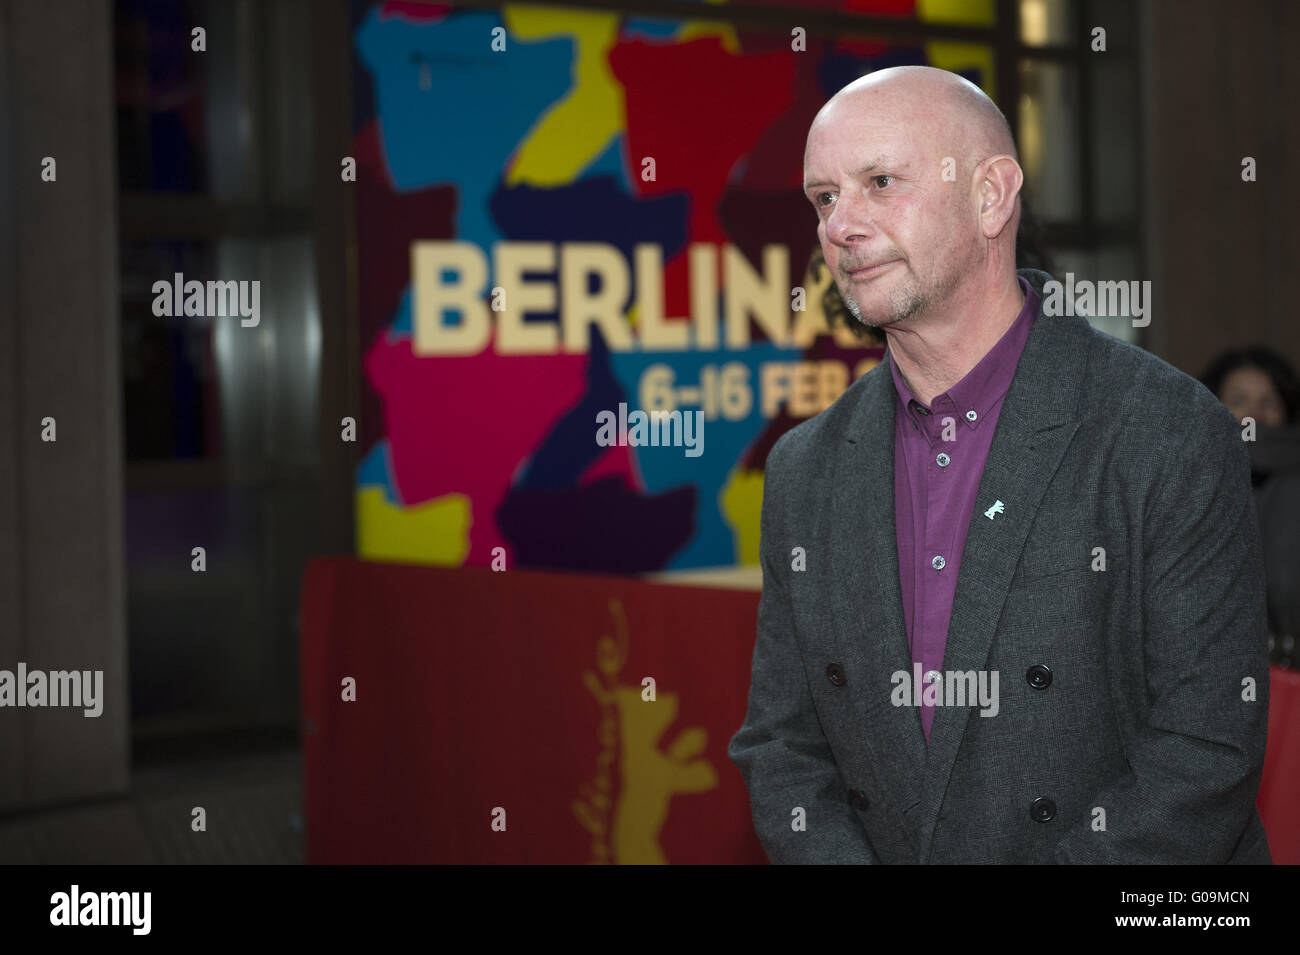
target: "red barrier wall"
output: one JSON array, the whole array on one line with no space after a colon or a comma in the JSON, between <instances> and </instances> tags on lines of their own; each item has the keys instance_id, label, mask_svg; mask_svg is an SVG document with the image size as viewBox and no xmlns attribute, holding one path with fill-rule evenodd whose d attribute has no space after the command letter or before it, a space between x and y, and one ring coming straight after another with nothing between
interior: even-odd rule
<instances>
[{"instance_id":1,"label":"red barrier wall","mask_svg":"<svg viewBox=\"0 0 1300 955\"><path fill-rule=\"evenodd\" d=\"M630 579L474 568L449 570L331 558L311 563L302 586L302 681L304 724L304 794L309 863L763 863L767 860L754 834L743 780L726 755L727 742L745 716L758 593L648 583ZM1276 863L1300 863L1300 673L1272 670L1269 749L1258 801ZM355 701L343 701L343 680L355 679ZM647 676L655 681L655 701L642 699Z\"/></svg>"},{"instance_id":2,"label":"red barrier wall","mask_svg":"<svg viewBox=\"0 0 1300 955\"><path fill-rule=\"evenodd\" d=\"M743 780L726 755L727 742L744 718L759 594L646 583L624 578L378 564L340 557L311 563L302 590L302 680L304 719L304 791L308 863L764 863L766 858L753 832ZM342 680L355 678L355 702L342 701ZM655 679L655 702L642 700L644 677ZM505 831L493 831L493 810L504 809Z\"/></svg>"}]
</instances>

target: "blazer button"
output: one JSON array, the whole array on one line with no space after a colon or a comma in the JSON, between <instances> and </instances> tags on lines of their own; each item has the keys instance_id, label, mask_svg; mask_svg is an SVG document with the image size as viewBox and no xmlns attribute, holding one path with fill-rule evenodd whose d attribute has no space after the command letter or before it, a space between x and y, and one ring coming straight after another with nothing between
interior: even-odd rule
<instances>
[{"instance_id":1,"label":"blazer button","mask_svg":"<svg viewBox=\"0 0 1300 955\"><path fill-rule=\"evenodd\" d=\"M1049 687L1053 679L1051 669L1045 665L1039 664L1030 667L1027 671L1026 677L1027 681L1031 687L1041 690Z\"/></svg>"},{"instance_id":2,"label":"blazer button","mask_svg":"<svg viewBox=\"0 0 1300 955\"><path fill-rule=\"evenodd\" d=\"M845 685L847 681L843 667L837 663L832 663L827 666L826 671L827 676L830 682L837 687Z\"/></svg>"},{"instance_id":3,"label":"blazer button","mask_svg":"<svg viewBox=\"0 0 1300 955\"><path fill-rule=\"evenodd\" d=\"M1056 816L1056 805L1053 800L1046 797L1038 797L1032 803L1030 809L1030 814L1032 819L1037 822L1044 823L1050 822Z\"/></svg>"},{"instance_id":4,"label":"blazer button","mask_svg":"<svg viewBox=\"0 0 1300 955\"><path fill-rule=\"evenodd\" d=\"M867 810L869 805L869 801L863 793L856 789L850 789L849 794L850 800L855 807L863 811Z\"/></svg>"}]
</instances>

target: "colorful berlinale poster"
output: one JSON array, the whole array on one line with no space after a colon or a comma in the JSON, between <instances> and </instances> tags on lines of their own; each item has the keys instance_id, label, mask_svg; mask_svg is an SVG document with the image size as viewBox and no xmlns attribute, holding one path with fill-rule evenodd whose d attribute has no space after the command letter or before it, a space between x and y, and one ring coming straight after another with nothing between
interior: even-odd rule
<instances>
[{"instance_id":1,"label":"colorful berlinale poster","mask_svg":"<svg viewBox=\"0 0 1300 955\"><path fill-rule=\"evenodd\" d=\"M803 143L812 117L831 94L861 74L887 66L922 62L954 69L987 88L992 71L988 48L950 42L891 47L868 39L812 36L798 28L743 31L716 19L659 20L602 11L506 4L495 10L414 3L358 4L354 14L356 207L364 396L356 493L359 556L429 564L550 568L621 573L756 563L763 461L779 434L824 408L883 356L880 348L826 314L831 275L815 265L816 217L801 189ZM939 17L945 4L881 0L827 6L891 16Z\"/></svg>"}]
</instances>

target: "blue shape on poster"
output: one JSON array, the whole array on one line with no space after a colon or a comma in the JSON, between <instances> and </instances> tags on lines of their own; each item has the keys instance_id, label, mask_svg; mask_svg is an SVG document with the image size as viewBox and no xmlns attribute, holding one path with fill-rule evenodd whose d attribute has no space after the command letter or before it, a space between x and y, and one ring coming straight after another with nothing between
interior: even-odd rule
<instances>
[{"instance_id":1,"label":"blue shape on poster","mask_svg":"<svg viewBox=\"0 0 1300 955\"><path fill-rule=\"evenodd\" d=\"M625 37L631 39L642 39L653 42L660 41L672 41L682 26L682 20L664 20L641 17L629 17L623 23L622 32Z\"/></svg>"},{"instance_id":2,"label":"blue shape on poster","mask_svg":"<svg viewBox=\"0 0 1300 955\"><path fill-rule=\"evenodd\" d=\"M627 178L627 168L624 157L624 137L622 133L613 137L605 150L583 169L575 181L588 178L611 177L617 181L621 192L630 196L632 191Z\"/></svg>"},{"instance_id":3,"label":"blue shape on poster","mask_svg":"<svg viewBox=\"0 0 1300 955\"><path fill-rule=\"evenodd\" d=\"M413 333L413 326L411 292L411 286L408 284L403 291L391 322L386 333L389 340L398 340L411 337Z\"/></svg>"},{"instance_id":4,"label":"blue shape on poster","mask_svg":"<svg viewBox=\"0 0 1300 955\"><path fill-rule=\"evenodd\" d=\"M780 348L764 341L742 349L719 348L711 351L671 352L619 352L611 355L615 374L628 397L628 413L640 406L640 384L643 373L652 365L662 363L675 370L674 389L702 386L702 368L712 366L720 376L723 365L735 362L746 366L753 400L747 417L732 421L719 417L704 422L703 453L697 457L686 457L684 447L639 447L631 449L647 491L652 494L681 484L694 484L698 489L696 530L686 547L675 555L670 568L717 566L735 563L734 531L722 515L720 496L728 478L745 450L768 423L762 416L759 389L759 365L766 361L790 361L799 358L799 349ZM700 409L701 401L678 405L682 411Z\"/></svg>"},{"instance_id":5,"label":"blue shape on poster","mask_svg":"<svg viewBox=\"0 0 1300 955\"><path fill-rule=\"evenodd\" d=\"M845 53L828 53L817 66L819 79L824 95L828 98L848 84L866 73L897 66L912 65L928 65L923 49L918 47L904 47L895 49L889 49L876 56L866 57Z\"/></svg>"},{"instance_id":6,"label":"blue shape on poster","mask_svg":"<svg viewBox=\"0 0 1300 955\"><path fill-rule=\"evenodd\" d=\"M566 37L526 42L510 39L507 53L491 50L492 29L504 26L496 12L456 12L432 24L382 18L376 8L356 33L359 57L374 77L379 125L385 155L395 190L399 192L450 182L458 186L457 236L487 248L500 237L486 204L509 157L548 106L560 99L571 87L575 40Z\"/></svg>"},{"instance_id":7,"label":"blue shape on poster","mask_svg":"<svg viewBox=\"0 0 1300 955\"><path fill-rule=\"evenodd\" d=\"M517 483L518 487L529 490L552 491L577 486L581 475L607 450L593 441L598 413L603 410L616 408L625 395L612 371L608 347L596 326L591 326L586 374L586 390L575 405L559 419L527 463Z\"/></svg>"},{"instance_id":8,"label":"blue shape on poster","mask_svg":"<svg viewBox=\"0 0 1300 955\"><path fill-rule=\"evenodd\" d=\"M672 19L662 19L638 16L631 16L624 19L622 30L624 37L645 40L652 42L674 42L677 34L688 21ZM695 2L709 2L709 0L695 0Z\"/></svg>"},{"instance_id":9,"label":"blue shape on poster","mask_svg":"<svg viewBox=\"0 0 1300 955\"><path fill-rule=\"evenodd\" d=\"M537 188L524 185L498 191L491 199L491 211L506 237L512 240L560 242L600 242L618 247L628 263L632 261L634 246L641 242L662 246L664 263L684 248L687 238L688 195L684 193L641 199L629 195L613 177L590 175L572 184L554 188Z\"/></svg>"},{"instance_id":10,"label":"blue shape on poster","mask_svg":"<svg viewBox=\"0 0 1300 955\"><path fill-rule=\"evenodd\" d=\"M363 458L357 468L357 488L379 486L383 488L385 500L392 505L399 507L403 506L395 491L389 469L389 443L387 438L381 438Z\"/></svg>"}]
</instances>

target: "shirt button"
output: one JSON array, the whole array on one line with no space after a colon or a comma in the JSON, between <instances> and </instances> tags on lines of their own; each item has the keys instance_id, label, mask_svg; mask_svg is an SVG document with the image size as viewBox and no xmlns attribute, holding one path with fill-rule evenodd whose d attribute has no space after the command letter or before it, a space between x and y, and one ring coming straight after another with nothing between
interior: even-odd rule
<instances>
[{"instance_id":1,"label":"shirt button","mask_svg":"<svg viewBox=\"0 0 1300 955\"><path fill-rule=\"evenodd\" d=\"M950 462L950 457L945 453L940 452L936 458L936 463L941 467L947 467Z\"/></svg>"},{"instance_id":2,"label":"shirt button","mask_svg":"<svg viewBox=\"0 0 1300 955\"><path fill-rule=\"evenodd\" d=\"M946 564L945 558L939 554L932 559L932 567L937 570L943 569Z\"/></svg>"},{"instance_id":3,"label":"shirt button","mask_svg":"<svg viewBox=\"0 0 1300 955\"><path fill-rule=\"evenodd\" d=\"M1027 681L1031 687L1041 690L1050 686L1052 681L1052 671L1048 666L1041 664L1037 664L1028 669L1026 675Z\"/></svg>"},{"instance_id":4,"label":"shirt button","mask_svg":"<svg viewBox=\"0 0 1300 955\"><path fill-rule=\"evenodd\" d=\"M1035 822L1046 823L1051 822L1055 817L1057 809L1056 804L1050 798L1044 797L1038 797L1031 803L1030 812L1031 817Z\"/></svg>"},{"instance_id":5,"label":"shirt button","mask_svg":"<svg viewBox=\"0 0 1300 955\"><path fill-rule=\"evenodd\" d=\"M929 670L924 675L924 680L928 683L942 683L942 675L936 670Z\"/></svg>"},{"instance_id":6,"label":"shirt button","mask_svg":"<svg viewBox=\"0 0 1300 955\"><path fill-rule=\"evenodd\" d=\"M966 417L968 421L973 422L977 420L978 416L977 412L973 409L966 412Z\"/></svg>"}]
</instances>

